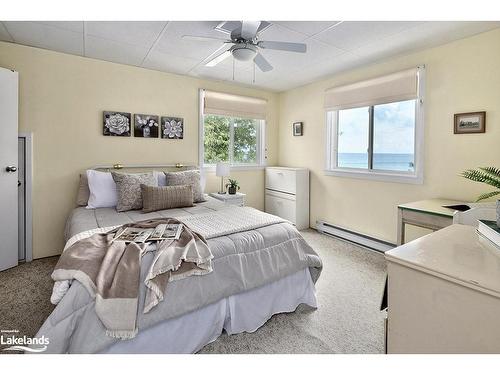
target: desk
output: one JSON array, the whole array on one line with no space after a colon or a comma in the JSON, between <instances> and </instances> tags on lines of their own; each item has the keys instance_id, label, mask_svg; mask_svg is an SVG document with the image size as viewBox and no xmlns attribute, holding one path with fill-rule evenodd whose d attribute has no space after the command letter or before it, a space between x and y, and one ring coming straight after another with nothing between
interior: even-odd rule
<instances>
[{"instance_id":1,"label":"desk","mask_svg":"<svg viewBox=\"0 0 500 375\"><path fill-rule=\"evenodd\" d=\"M404 244L405 238L405 224L409 224L433 230L438 230L453 224L453 215L458 211L448 208L444 208L443 205L463 204L463 202L443 199L430 199L402 204L398 206L398 217L397 240L397 246Z\"/></svg>"},{"instance_id":2,"label":"desk","mask_svg":"<svg viewBox=\"0 0 500 375\"><path fill-rule=\"evenodd\" d=\"M415 241L410 242L385 253L388 275L388 313L387 348L389 353L500 353L500 325L497 320L500 315L500 251L492 244L478 236L473 226L454 224Z\"/></svg>"}]
</instances>

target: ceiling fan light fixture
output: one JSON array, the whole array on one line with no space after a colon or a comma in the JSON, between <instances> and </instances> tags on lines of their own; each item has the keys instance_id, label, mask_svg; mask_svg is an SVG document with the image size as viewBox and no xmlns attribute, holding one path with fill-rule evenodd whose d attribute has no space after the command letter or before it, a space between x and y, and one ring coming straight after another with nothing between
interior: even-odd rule
<instances>
[{"instance_id":1,"label":"ceiling fan light fixture","mask_svg":"<svg viewBox=\"0 0 500 375\"><path fill-rule=\"evenodd\" d=\"M253 59L256 55L257 51L256 47L250 44L243 44L241 45L236 45L231 48L231 51L233 56L236 60L243 61L249 61Z\"/></svg>"}]
</instances>

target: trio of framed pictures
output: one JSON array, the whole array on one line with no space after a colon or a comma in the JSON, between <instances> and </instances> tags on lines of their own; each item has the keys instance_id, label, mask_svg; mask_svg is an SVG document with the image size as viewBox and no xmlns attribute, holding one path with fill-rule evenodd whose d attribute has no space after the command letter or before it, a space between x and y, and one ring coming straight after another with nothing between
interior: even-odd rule
<instances>
[{"instance_id":1,"label":"trio of framed pictures","mask_svg":"<svg viewBox=\"0 0 500 375\"><path fill-rule=\"evenodd\" d=\"M160 117L156 115L138 114L134 114L134 120L133 129L134 137L151 138L158 138L159 134L161 139L183 139L184 129L183 118L164 116ZM132 133L132 114L124 112L103 111L103 135L108 136L116 136L129 137Z\"/></svg>"}]
</instances>

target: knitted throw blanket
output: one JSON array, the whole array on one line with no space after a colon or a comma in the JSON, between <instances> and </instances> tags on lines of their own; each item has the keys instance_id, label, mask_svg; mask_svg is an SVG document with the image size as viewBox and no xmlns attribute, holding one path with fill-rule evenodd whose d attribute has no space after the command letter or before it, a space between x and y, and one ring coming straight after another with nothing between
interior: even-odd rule
<instances>
[{"instance_id":1,"label":"knitted throw blanket","mask_svg":"<svg viewBox=\"0 0 500 375\"><path fill-rule=\"evenodd\" d=\"M52 278L55 282L78 280L95 300L96 313L106 329L106 334L112 337L127 339L135 337L137 333L136 323L139 291L141 255L146 251L147 244L126 243L121 241L111 241L114 235L110 233L96 233L88 237L76 241L63 252L52 274ZM162 300L165 288L169 280L181 279L193 275L202 275L212 272L211 260L213 257L204 238L184 225L180 238L176 240L165 240L157 244L155 257L145 280L147 289L144 313L148 312ZM157 219L121 226L124 227L131 226L143 228L154 228L160 224L181 224L177 219Z\"/></svg>"}]
</instances>

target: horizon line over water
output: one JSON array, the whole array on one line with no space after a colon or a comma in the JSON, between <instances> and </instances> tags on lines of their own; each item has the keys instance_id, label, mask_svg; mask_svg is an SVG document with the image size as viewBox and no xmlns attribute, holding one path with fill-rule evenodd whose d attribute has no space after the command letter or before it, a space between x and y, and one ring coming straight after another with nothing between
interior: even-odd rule
<instances>
[{"instance_id":1,"label":"horizon line over water","mask_svg":"<svg viewBox=\"0 0 500 375\"><path fill-rule=\"evenodd\" d=\"M414 154L386 153L373 153L373 169L413 172L414 170ZM368 169L368 153L338 153L338 159L337 161L338 167L347 168L351 168Z\"/></svg>"}]
</instances>

